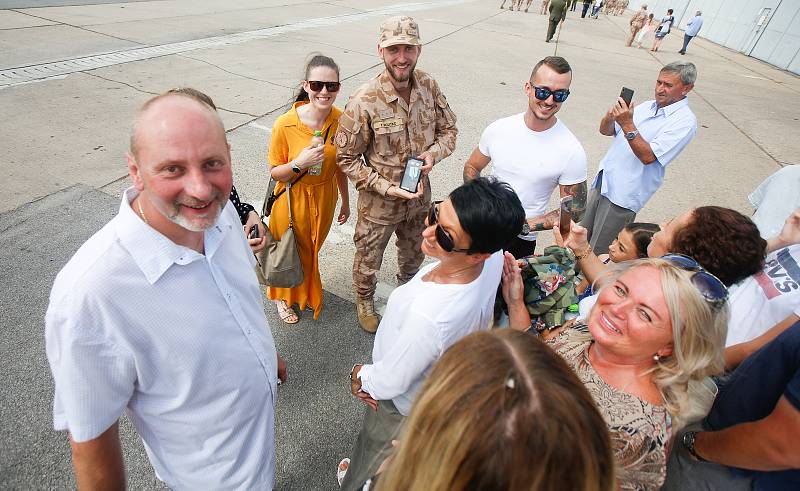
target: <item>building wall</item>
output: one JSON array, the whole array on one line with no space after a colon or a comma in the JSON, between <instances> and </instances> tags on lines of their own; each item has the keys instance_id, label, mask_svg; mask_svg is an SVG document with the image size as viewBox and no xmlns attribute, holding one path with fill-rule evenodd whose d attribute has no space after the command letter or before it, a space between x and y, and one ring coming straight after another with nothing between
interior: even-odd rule
<instances>
[{"instance_id":1,"label":"building wall","mask_svg":"<svg viewBox=\"0 0 800 491\"><path fill-rule=\"evenodd\" d=\"M697 10L701 10L704 24L698 36L800 75L800 0L631 0L629 9L638 9L643 4L648 4L648 11L653 12L658 20L665 15L668 8L673 9L677 27L683 29Z\"/></svg>"}]
</instances>

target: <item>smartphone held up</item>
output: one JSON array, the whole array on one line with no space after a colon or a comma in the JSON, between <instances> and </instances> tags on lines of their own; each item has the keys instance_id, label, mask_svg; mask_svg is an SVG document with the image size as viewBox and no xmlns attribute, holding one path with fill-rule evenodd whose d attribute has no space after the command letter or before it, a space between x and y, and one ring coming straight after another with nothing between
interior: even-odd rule
<instances>
[{"instance_id":1,"label":"smartphone held up","mask_svg":"<svg viewBox=\"0 0 800 491\"><path fill-rule=\"evenodd\" d=\"M620 96L625 102L628 107L630 108L634 91L631 89L626 87L622 87L621 91Z\"/></svg>"}]
</instances>

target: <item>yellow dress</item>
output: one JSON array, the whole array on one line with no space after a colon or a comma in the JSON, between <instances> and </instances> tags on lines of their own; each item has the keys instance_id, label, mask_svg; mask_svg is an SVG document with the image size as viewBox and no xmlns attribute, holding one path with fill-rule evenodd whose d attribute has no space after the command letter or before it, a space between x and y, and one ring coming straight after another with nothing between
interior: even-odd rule
<instances>
[{"instance_id":1,"label":"yellow dress","mask_svg":"<svg viewBox=\"0 0 800 491\"><path fill-rule=\"evenodd\" d=\"M295 237L304 272L304 282L293 289L267 287L267 297L272 300L284 300L290 306L297 304L301 310L309 306L314 310L314 318L317 319L321 310L323 294L318 262L318 255L332 224L338 198L336 175L336 148L333 142L342 110L333 107L322 128L322 133L325 138L324 160L320 175L305 174L291 189ZM268 158L270 167L285 164L295 158L309 144L314 131L302 123L296 109L307 102L296 102L291 109L276 120L273 126ZM289 218L286 193L283 193L274 204L270 215L269 230L277 240L287 230ZM284 190L284 183L278 182L274 193Z\"/></svg>"}]
</instances>

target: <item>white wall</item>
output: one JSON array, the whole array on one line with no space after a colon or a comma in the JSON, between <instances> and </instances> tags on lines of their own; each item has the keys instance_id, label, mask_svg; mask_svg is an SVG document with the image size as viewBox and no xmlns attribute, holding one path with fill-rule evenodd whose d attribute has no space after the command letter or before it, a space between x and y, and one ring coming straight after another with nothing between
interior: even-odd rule
<instances>
[{"instance_id":1,"label":"white wall","mask_svg":"<svg viewBox=\"0 0 800 491\"><path fill-rule=\"evenodd\" d=\"M668 8L673 8L677 26L682 29L698 9L702 11L704 24L698 36L729 48L757 58L800 75L800 0L631 0L629 9L636 10L643 4L647 4L649 10L659 19L665 15ZM772 8L771 14L761 27L756 26L763 8Z\"/></svg>"}]
</instances>

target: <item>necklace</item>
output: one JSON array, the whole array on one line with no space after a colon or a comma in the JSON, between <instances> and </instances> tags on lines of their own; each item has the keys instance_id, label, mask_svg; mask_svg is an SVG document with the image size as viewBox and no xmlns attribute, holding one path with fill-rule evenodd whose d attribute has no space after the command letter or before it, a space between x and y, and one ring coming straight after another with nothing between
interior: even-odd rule
<instances>
[{"instance_id":1,"label":"necklace","mask_svg":"<svg viewBox=\"0 0 800 491\"><path fill-rule=\"evenodd\" d=\"M138 199L137 202L139 213L143 220L149 226L149 222L143 210L141 202L141 199Z\"/></svg>"},{"instance_id":2,"label":"necklace","mask_svg":"<svg viewBox=\"0 0 800 491\"><path fill-rule=\"evenodd\" d=\"M475 265L472 265L458 270L452 273L446 273L442 271L441 272L441 267L437 268L438 271L439 269L439 273L449 278L454 278L465 275L466 273L475 268Z\"/></svg>"}]
</instances>

